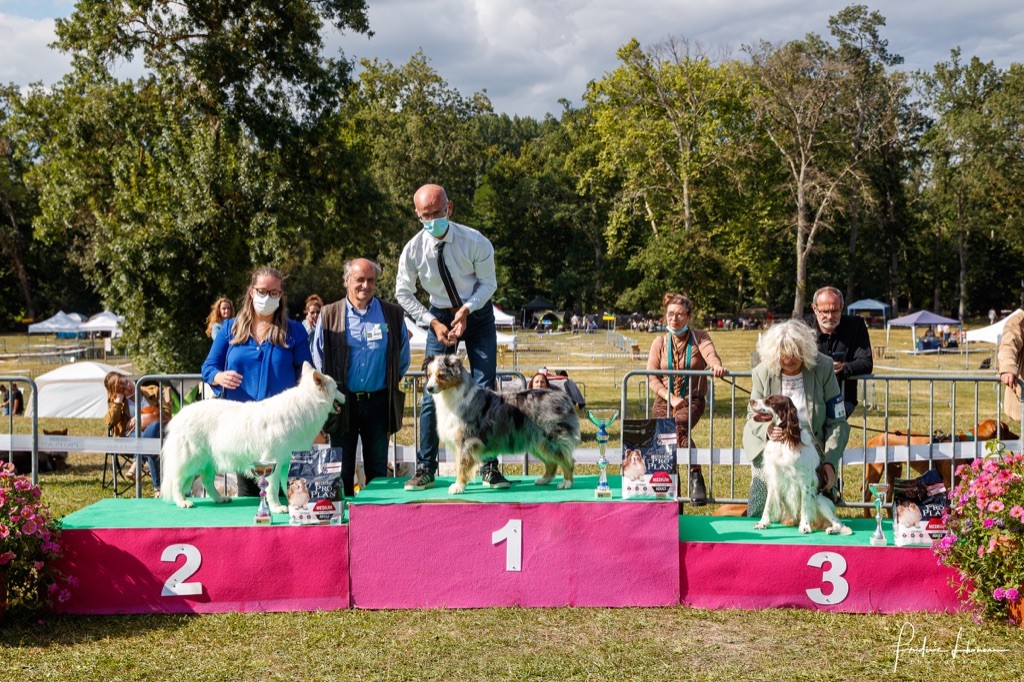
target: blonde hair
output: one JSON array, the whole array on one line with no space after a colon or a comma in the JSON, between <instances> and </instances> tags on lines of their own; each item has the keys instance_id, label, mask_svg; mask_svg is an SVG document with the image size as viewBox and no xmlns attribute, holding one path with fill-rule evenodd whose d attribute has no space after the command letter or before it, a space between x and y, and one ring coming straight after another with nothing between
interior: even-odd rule
<instances>
[{"instance_id":1,"label":"blonde hair","mask_svg":"<svg viewBox=\"0 0 1024 682\"><path fill-rule=\"evenodd\" d=\"M122 380L127 378L127 375L121 373L116 371L111 371L106 374L103 382L108 394L108 402L113 401L120 391L120 385Z\"/></svg>"},{"instance_id":2,"label":"blonde hair","mask_svg":"<svg viewBox=\"0 0 1024 682\"><path fill-rule=\"evenodd\" d=\"M271 276L279 280L282 284L282 292L277 309L272 316L272 328L268 340L275 345L283 348L287 348L288 319L286 313L286 297L283 290L285 276L279 271L268 266L261 266L252 273L249 284L246 289L241 307L236 316L230 343L236 345L246 343L251 337L251 327L255 314L252 298L252 294L257 278L264 276Z\"/></svg>"},{"instance_id":3,"label":"blonde hair","mask_svg":"<svg viewBox=\"0 0 1024 682\"><path fill-rule=\"evenodd\" d=\"M766 365L773 374L781 372L781 359L783 355L800 358L805 367L812 368L816 366L819 354L816 343L815 333L803 320L792 319L787 321L772 325L761 337L757 343L757 352L762 363Z\"/></svg>"},{"instance_id":4,"label":"blonde hair","mask_svg":"<svg viewBox=\"0 0 1024 682\"><path fill-rule=\"evenodd\" d=\"M225 302L230 304L234 310L234 303L228 297L219 297L212 305L206 321L206 335L211 338L213 337L213 325L217 323L222 323L226 318L222 317L220 313L220 307Z\"/></svg>"},{"instance_id":5,"label":"blonde hair","mask_svg":"<svg viewBox=\"0 0 1024 682\"><path fill-rule=\"evenodd\" d=\"M668 306L674 304L682 306L686 315L692 315L692 302L686 295L672 292L664 294L662 301L663 310L667 310Z\"/></svg>"}]
</instances>

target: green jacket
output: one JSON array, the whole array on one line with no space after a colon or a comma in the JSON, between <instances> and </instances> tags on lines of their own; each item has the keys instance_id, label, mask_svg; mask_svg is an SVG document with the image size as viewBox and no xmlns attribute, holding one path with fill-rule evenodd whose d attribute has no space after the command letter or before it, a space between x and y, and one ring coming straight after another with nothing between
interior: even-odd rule
<instances>
[{"instance_id":1,"label":"green jacket","mask_svg":"<svg viewBox=\"0 0 1024 682\"><path fill-rule=\"evenodd\" d=\"M824 455L824 459L838 469L840 460L848 442L850 428L845 418L829 417L826 405L838 396L841 404L842 392L833 370L833 360L820 352L815 368L804 367L803 376L807 416L811 426L812 435ZM756 422L751 418L752 412L748 405L747 420L743 434L743 445L746 457L756 467L761 467L761 458L767 438L766 432L770 422ZM772 374L765 364L761 363L752 370L752 400L783 393L781 373Z\"/></svg>"}]
</instances>

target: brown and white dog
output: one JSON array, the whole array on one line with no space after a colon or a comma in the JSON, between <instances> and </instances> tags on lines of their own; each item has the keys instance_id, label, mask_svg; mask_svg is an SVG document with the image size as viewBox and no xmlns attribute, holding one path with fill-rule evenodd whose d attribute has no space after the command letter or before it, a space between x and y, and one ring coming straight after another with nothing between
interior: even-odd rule
<instances>
[{"instance_id":1,"label":"brown and white dog","mask_svg":"<svg viewBox=\"0 0 1024 682\"><path fill-rule=\"evenodd\" d=\"M801 533L810 533L814 528L823 529L830 534L851 534L852 530L839 520L832 501L818 493L818 480L816 469L820 460L811 435L800 427L797 409L787 396L773 395L760 400L752 399L749 404L755 421L772 423L786 431L782 441L767 440L764 448L762 473L767 487L767 497L762 517L754 527L758 529L768 528L772 522L783 523L799 519L798 527Z\"/></svg>"},{"instance_id":2,"label":"brown and white dog","mask_svg":"<svg viewBox=\"0 0 1024 682\"><path fill-rule=\"evenodd\" d=\"M483 462L503 454L527 452L544 462L545 473L534 481L538 486L552 482L557 469L561 468L563 479L557 488L564 489L572 487L574 467L573 452L580 441L579 421L570 398L563 391L539 389L503 394L476 386L458 356L443 355L425 358L423 367L426 374L425 390L433 396L437 418L437 431L439 438L456 456L456 482L449 486L449 494L460 494Z\"/></svg>"},{"instance_id":3,"label":"brown and white dog","mask_svg":"<svg viewBox=\"0 0 1024 682\"><path fill-rule=\"evenodd\" d=\"M641 451L637 449L629 449L624 453L621 469L622 477L628 479L636 481L640 480L647 472L646 467Z\"/></svg>"}]
</instances>

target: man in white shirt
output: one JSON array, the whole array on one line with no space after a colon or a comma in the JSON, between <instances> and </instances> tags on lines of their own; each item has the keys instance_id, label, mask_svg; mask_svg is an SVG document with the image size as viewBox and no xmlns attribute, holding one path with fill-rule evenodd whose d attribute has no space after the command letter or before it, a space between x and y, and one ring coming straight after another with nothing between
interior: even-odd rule
<instances>
[{"instance_id":1,"label":"man in white shirt","mask_svg":"<svg viewBox=\"0 0 1024 682\"><path fill-rule=\"evenodd\" d=\"M494 388L497 350L495 325L491 298L497 287L492 243L475 229L450 221L453 205L440 185L428 184L418 189L414 196L414 207L423 229L406 244L399 260L396 282L396 299L415 322L429 325L433 333L427 335L426 356L454 353L461 339L465 344L474 382L481 387ZM420 432L416 474L405 484L405 490L417 491L433 487L437 468L438 441L435 410L431 394L424 392L420 418ZM483 464L481 474L484 487L508 488L509 484L493 461ZM429 297L429 308L422 305L415 297L417 280Z\"/></svg>"}]
</instances>

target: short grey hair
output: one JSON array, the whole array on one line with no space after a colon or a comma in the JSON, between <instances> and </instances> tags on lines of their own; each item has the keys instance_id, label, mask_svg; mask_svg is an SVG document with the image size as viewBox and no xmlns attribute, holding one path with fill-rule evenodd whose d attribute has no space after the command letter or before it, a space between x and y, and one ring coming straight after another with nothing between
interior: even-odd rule
<instances>
[{"instance_id":1,"label":"short grey hair","mask_svg":"<svg viewBox=\"0 0 1024 682\"><path fill-rule=\"evenodd\" d=\"M757 351L762 363L766 365L773 374L781 373L781 359L783 355L790 357L799 357L805 367L812 368L816 366L819 353L817 348L815 331L800 319L792 319L774 325L764 332L757 343Z\"/></svg>"},{"instance_id":2,"label":"short grey hair","mask_svg":"<svg viewBox=\"0 0 1024 682\"><path fill-rule=\"evenodd\" d=\"M360 260L365 260L371 264L378 279L381 275L384 269L377 263L370 259L360 257L358 258L354 258L349 260L344 263L343 274L343 281L347 284L348 280L353 268L354 262Z\"/></svg>"},{"instance_id":3,"label":"short grey hair","mask_svg":"<svg viewBox=\"0 0 1024 682\"><path fill-rule=\"evenodd\" d=\"M827 286L818 289L814 294L812 300L812 305L817 306L817 301L820 295L827 294L838 298L840 303L840 308L845 308L844 296L836 287Z\"/></svg>"}]
</instances>

